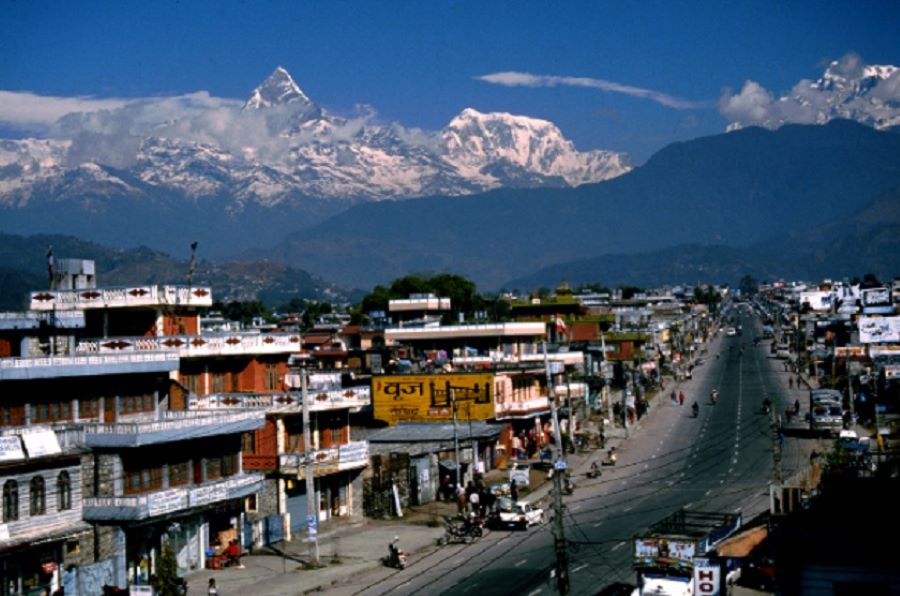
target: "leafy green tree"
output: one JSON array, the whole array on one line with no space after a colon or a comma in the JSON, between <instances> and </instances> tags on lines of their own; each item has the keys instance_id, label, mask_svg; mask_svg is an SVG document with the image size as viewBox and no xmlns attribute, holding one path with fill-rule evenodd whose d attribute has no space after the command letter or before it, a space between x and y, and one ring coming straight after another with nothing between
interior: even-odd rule
<instances>
[{"instance_id":1,"label":"leafy green tree","mask_svg":"<svg viewBox=\"0 0 900 596\"><path fill-rule=\"evenodd\" d=\"M621 293L622 299L627 300L632 298L639 293L643 292L643 289L635 286L619 286Z\"/></svg>"},{"instance_id":2,"label":"leafy green tree","mask_svg":"<svg viewBox=\"0 0 900 596\"><path fill-rule=\"evenodd\" d=\"M153 586L159 596L178 596L181 592L181 581L178 575L178 569L176 557L172 546L168 540L162 546L162 550L156 568L156 574Z\"/></svg>"},{"instance_id":3,"label":"leafy green tree","mask_svg":"<svg viewBox=\"0 0 900 596\"><path fill-rule=\"evenodd\" d=\"M739 288L742 296L752 296L756 294L758 290L758 285L757 280L748 274L742 277L739 283Z\"/></svg>"}]
</instances>

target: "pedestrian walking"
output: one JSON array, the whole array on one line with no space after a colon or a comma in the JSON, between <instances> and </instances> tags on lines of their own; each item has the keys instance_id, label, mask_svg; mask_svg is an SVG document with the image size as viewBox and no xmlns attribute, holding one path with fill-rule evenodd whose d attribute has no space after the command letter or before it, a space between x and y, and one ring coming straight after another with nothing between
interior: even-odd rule
<instances>
[{"instance_id":1,"label":"pedestrian walking","mask_svg":"<svg viewBox=\"0 0 900 596\"><path fill-rule=\"evenodd\" d=\"M794 411L795 415L799 415L800 405L799 399L796 399L794 403Z\"/></svg>"},{"instance_id":2,"label":"pedestrian walking","mask_svg":"<svg viewBox=\"0 0 900 596\"><path fill-rule=\"evenodd\" d=\"M217 587L215 578L210 578L208 584L208 596L218 596L219 594Z\"/></svg>"},{"instance_id":3,"label":"pedestrian walking","mask_svg":"<svg viewBox=\"0 0 900 596\"><path fill-rule=\"evenodd\" d=\"M677 396L675 391L673 390L671 393L670 397L672 405L676 405L677 403Z\"/></svg>"},{"instance_id":4,"label":"pedestrian walking","mask_svg":"<svg viewBox=\"0 0 900 596\"><path fill-rule=\"evenodd\" d=\"M461 485L457 485L456 495L458 514L462 515L464 513L466 506L466 493L465 488Z\"/></svg>"},{"instance_id":5,"label":"pedestrian walking","mask_svg":"<svg viewBox=\"0 0 900 596\"><path fill-rule=\"evenodd\" d=\"M518 502L518 490L517 483L514 478L510 483L510 495L513 502Z\"/></svg>"},{"instance_id":6,"label":"pedestrian walking","mask_svg":"<svg viewBox=\"0 0 900 596\"><path fill-rule=\"evenodd\" d=\"M789 389L793 389L793 377L789 377Z\"/></svg>"},{"instance_id":7,"label":"pedestrian walking","mask_svg":"<svg viewBox=\"0 0 900 596\"><path fill-rule=\"evenodd\" d=\"M679 392L679 396L678 397L679 401L679 405L683 406L685 399L683 392Z\"/></svg>"}]
</instances>

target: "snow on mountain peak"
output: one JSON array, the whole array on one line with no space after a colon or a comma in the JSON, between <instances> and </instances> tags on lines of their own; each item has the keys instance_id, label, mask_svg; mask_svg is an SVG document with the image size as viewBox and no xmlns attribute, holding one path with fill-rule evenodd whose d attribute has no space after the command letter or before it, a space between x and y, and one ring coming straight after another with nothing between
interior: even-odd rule
<instances>
[{"instance_id":1,"label":"snow on mountain peak","mask_svg":"<svg viewBox=\"0 0 900 596\"><path fill-rule=\"evenodd\" d=\"M720 112L730 121L727 130L736 130L748 126L763 126L769 128L777 128L786 123L823 124L835 118L851 119L881 130L900 125L900 68L892 65L867 65L856 54L849 54L838 60L832 61L817 81L802 80L787 94L778 98L756 82L747 81L739 94L723 95L719 102Z\"/></svg>"},{"instance_id":2,"label":"snow on mountain peak","mask_svg":"<svg viewBox=\"0 0 900 596\"><path fill-rule=\"evenodd\" d=\"M255 110L289 104L300 104L304 108L315 105L298 86L287 70L279 65L269 77L253 90L243 107L243 111Z\"/></svg>"},{"instance_id":3,"label":"snow on mountain peak","mask_svg":"<svg viewBox=\"0 0 900 596\"><path fill-rule=\"evenodd\" d=\"M624 154L607 151L579 152L554 123L545 120L499 112L483 113L467 107L440 131L408 131L398 124L380 125L370 118L344 119L327 113L306 96L285 68L279 66L251 93L236 119L235 136L157 134L155 130L135 138L134 161L109 170L102 154L73 150L73 141L0 140L0 203L26 203L38 189L66 189L67 196L83 191L90 194L90 184L100 184L108 192L139 192L156 188L188 198L231 197L236 203L269 206L303 197L374 200L410 198L429 195L463 195L503 187L571 186L613 178L631 169ZM180 123L173 121L163 127L167 132L178 131ZM80 181L76 186L67 182L70 178Z\"/></svg>"}]
</instances>

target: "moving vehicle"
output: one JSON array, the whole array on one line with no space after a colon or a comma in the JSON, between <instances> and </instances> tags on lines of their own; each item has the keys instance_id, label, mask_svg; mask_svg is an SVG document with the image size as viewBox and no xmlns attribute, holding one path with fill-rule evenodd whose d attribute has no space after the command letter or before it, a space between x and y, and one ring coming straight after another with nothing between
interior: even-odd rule
<instances>
[{"instance_id":1,"label":"moving vehicle","mask_svg":"<svg viewBox=\"0 0 900 596\"><path fill-rule=\"evenodd\" d=\"M809 398L810 402L809 415L810 430L817 433L823 433L837 436L843 427L842 393L833 389L811 389Z\"/></svg>"},{"instance_id":2,"label":"moving vehicle","mask_svg":"<svg viewBox=\"0 0 900 596\"><path fill-rule=\"evenodd\" d=\"M546 520L544 510L540 508L533 507L530 503L523 501L514 502L508 497L499 497L488 521L492 528L511 528L524 530L531 526L543 524Z\"/></svg>"},{"instance_id":3,"label":"moving vehicle","mask_svg":"<svg viewBox=\"0 0 900 596\"><path fill-rule=\"evenodd\" d=\"M398 569L405 569L406 565L407 553L401 550L398 545L399 537L395 536L393 540L389 544L389 552L387 556L382 558L382 563L386 566Z\"/></svg>"},{"instance_id":4,"label":"moving vehicle","mask_svg":"<svg viewBox=\"0 0 900 596\"><path fill-rule=\"evenodd\" d=\"M483 533L483 523L481 519L470 512L468 516L462 517L444 516L445 526L445 534L438 539L438 546L453 543L469 543L482 537Z\"/></svg>"}]
</instances>

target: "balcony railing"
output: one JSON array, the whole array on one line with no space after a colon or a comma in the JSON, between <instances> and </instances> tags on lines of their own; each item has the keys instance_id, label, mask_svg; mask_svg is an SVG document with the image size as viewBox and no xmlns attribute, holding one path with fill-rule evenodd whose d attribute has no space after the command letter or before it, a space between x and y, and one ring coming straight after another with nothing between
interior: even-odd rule
<instances>
[{"instance_id":1,"label":"balcony railing","mask_svg":"<svg viewBox=\"0 0 900 596\"><path fill-rule=\"evenodd\" d=\"M261 334L257 332L234 332L236 333L148 337L123 337L83 340L78 343L75 351L83 353L119 353L157 351L173 352L182 357L192 357L255 354L287 354L300 351L301 339L298 334Z\"/></svg>"},{"instance_id":2,"label":"balcony railing","mask_svg":"<svg viewBox=\"0 0 900 596\"><path fill-rule=\"evenodd\" d=\"M235 393L220 393L203 396L192 395L189 400L189 409L194 410L227 410L261 408L267 411L286 410L299 410L302 406L301 393L291 392ZM357 410L372 403L370 389L367 385L347 388L324 391L312 391L308 392L311 412L348 408Z\"/></svg>"},{"instance_id":3,"label":"balcony railing","mask_svg":"<svg viewBox=\"0 0 900 596\"><path fill-rule=\"evenodd\" d=\"M361 468L368 465L369 451L368 441L356 441L334 448L315 450L307 452L279 454L279 468L282 473L294 474L304 479L306 466L310 464L316 477L346 470Z\"/></svg>"},{"instance_id":4,"label":"balcony railing","mask_svg":"<svg viewBox=\"0 0 900 596\"><path fill-rule=\"evenodd\" d=\"M130 447L202 437L245 432L261 428L265 422L265 411L242 410L227 412L193 411L165 411L161 420L143 420L114 423L84 423L85 443L91 447Z\"/></svg>"},{"instance_id":5,"label":"balcony railing","mask_svg":"<svg viewBox=\"0 0 900 596\"><path fill-rule=\"evenodd\" d=\"M131 496L97 497L83 499L83 516L86 521L119 520L140 520L221 502L250 495L260 490L264 477L261 473L243 473L236 476L221 480L206 483L198 486L170 488L146 494Z\"/></svg>"},{"instance_id":6,"label":"balcony railing","mask_svg":"<svg viewBox=\"0 0 900 596\"><path fill-rule=\"evenodd\" d=\"M149 285L114 288L91 288L78 290L56 291L42 291L32 292L30 296L30 310L79 310L84 309L146 306L183 306L206 307L212 306L212 296L210 287L166 286Z\"/></svg>"},{"instance_id":7,"label":"balcony railing","mask_svg":"<svg viewBox=\"0 0 900 596\"><path fill-rule=\"evenodd\" d=\"M178 353L152 352L144 353L92 354L10 358L0 358L0 379L25 379L137 372L170 372L178 369L179 359Z\"/></svg>"}]
</instances>

